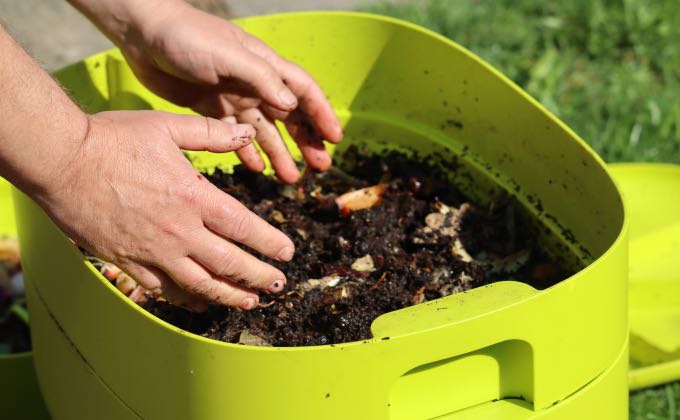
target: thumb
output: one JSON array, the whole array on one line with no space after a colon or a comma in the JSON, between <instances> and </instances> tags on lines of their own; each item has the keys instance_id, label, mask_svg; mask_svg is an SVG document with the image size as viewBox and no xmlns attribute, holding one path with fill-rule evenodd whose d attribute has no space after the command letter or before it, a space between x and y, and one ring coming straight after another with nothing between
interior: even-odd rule
<instances>
[{"instance_id":1,"label":"thumb","mask_svg":"<svg viewBox=\"0 0 680 420\"><path fill-rule=\"evenodd\" d=\"M255 134L254 128L248 124L233 124L207 117L191 115L167 114L166 127L173 141L182 149L195 151L227 152L236 150L248 145L253 141Z\"/></svg>"}]
</instances>

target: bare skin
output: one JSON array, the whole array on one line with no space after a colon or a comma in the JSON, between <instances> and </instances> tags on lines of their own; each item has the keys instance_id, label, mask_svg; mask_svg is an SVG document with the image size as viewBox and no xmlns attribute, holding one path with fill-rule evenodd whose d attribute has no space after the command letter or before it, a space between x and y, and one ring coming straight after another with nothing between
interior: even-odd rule
<instances>
[{"instance_id":1,"label":"bare skin","mask_svg":"<svg viewBox=\"0 0 680 420\"><path fill-rule=\"evenodd\" d=\"M312 167L323 170L330 166L331 160L323 145L322 138L336 143L340 141L343 133L339 122L322 91L310 75L298 66L282 58L261 41L228 21L198 10L179 0L69 0L84 12L123 52L138 78L155 93L175 103L190 107L201 114L231 122L241 122L253 125L257 131L257 142L270 159L279 178L285 182L294 182L301 176L272 120L282 120L295 138L305 159ZM254 146L250 145L237 151L238 156L247 167L255 171L261 171L265 164Z\"/></svg>"},{"instance_id":2,"label":"bare skin","mask_svg":"<svg viewBox=\"0 0 680 420\"><path fill-rule=\"evenodd\" d=\"M92 20L123 50L137 76L158 94L210 117L183 116L154 111L117 111L86 115L65 95L56 83L0 28L0 132L0 173L34 199L66 234L94 254L121 267L144 287L190 309L202 310L209 301L250 310L258 304L258 291L281 292L286 281L284 274L234 245L240 243L278 261L289 261L294 253L293 241L235 200L210 184L187 161L180 150L236 151L245 165L254 170L262 170L262 160L251 142L257 133L258 140L283 182L293 182L300 176L273 123L274 118L282 119L296 138L309 165L325 170L331 163L318 133L336 143L342 136L340 125L317 84L303 70L279 57L265 45L228 22L199 11L180 1L166 0L161 8L156 1L75 0L71 1Z\"/></svg>"}]
</instances>

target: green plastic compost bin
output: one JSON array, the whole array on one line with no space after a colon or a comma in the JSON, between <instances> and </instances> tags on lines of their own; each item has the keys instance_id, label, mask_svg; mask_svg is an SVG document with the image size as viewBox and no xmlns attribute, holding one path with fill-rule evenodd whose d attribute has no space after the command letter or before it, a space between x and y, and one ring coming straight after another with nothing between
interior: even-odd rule
<instances>
[{"instance_id":1,"label":"green plastic compost bin","mask_svg":"<svg viewBox=\"0 0 680 420\"><path fill-rule=\"evenodd\" d=\"M537 239L543 248L579 270L574 276L542 291L511 279L383 315L372 324L373 339L340 345L293 348L262 348L218 342L183 331L153 317L129 301L84 260L80 252L31 200L18 192L16 198L31 315L36 368L47 404L54 419L371 419L619 419L627 417L628 328L627 307L627 228L621 196L602 161L575 133L497 71L457 44L422 28L393 19L357 13L300 13L251 18L237 22L288 58L302 65L317 78L344 123L346 138L341 147L364 141L375 147L408 147L450 158L451 181L477 201L488 202L505 193L513 196L535 223ZM57 78L88 111L152 108L188 113L154 96L140 85L116 50L94 56L58 72ZM192 156L198 169L227 168L236 163L235 156L198 153Z\"/></svg>"},{"instance_id":2,"label":"green plastic compost bin","mask_svg":"<svg viewBox=\"0 0 680 420\"><path fill-rule=\"evenodd\" d=\"M46 409L42 400L33 364L32 351L14 354L0 355L0 414L12 420L38 420L47 418ZM0 177L0 237L15 237L17 233L14 214L11 185L4 179Z\"/></svg>"},{"instance_id":3,"label":"green plastic compost bin","mask_svg":"<svg viewBox=\"0 0 680 420\"><path fill-rule=\"evenodd\" d=\"M630 221L629 307L630 321L630 390L653 386L680 379L680 166L666 164L627 163L610 165L612 174L618 182L623 193L627 209L627 217Z\"/></svg>"}]
</instances>

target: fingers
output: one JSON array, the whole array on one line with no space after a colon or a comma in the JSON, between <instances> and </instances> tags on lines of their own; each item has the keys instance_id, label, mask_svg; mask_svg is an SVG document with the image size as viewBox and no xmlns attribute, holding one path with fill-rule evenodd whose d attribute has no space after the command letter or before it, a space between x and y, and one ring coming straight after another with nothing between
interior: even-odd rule
<instances>
[{"instance_id":1,"label":"fingers","mask_svg":"<svg viewBox=\"0 0 680 420\"><path fill-rule=\"evenodd\" d=\"M285 111L289 111L296 108L298 104L296 96L284 83L278 71L273 68L267 61L257 55L252 53L244 48L225 51L217 57L220 61L216 63L219 75L225 78L232 77L241 80L251 87L265 102L278 109Z\"/></svg>"},{"instance_id":2,"label":"fingers","mask_svg":"<svg viewBox=\"0 0 680 420\"><path fill-rule=\"evenodd\" d=\"M334 143L341 142L343 135L343 131L340 123L336 115L324 93L314 79L304 70L300 67L286 60L278 58L276 65L283 77L287 85L296 95L298 99L300 109L308 116L322 138Z\"/></svg>"},{"instance_id":3,"label":"fingers","mask_svg":"<svg viewBox=\"0 0 680 420\"><path fill-rule=\"evenodd\" d=\"M294 255L294 244L286 235L253 213L237 200L223 192L211 184L205 183L208 190L202 211L202 217L206 226L218 234L236 242L241 243L259 252L268 257L281 261L289 261Z\"/></svg>"},{"instance_id":4,"label":"fingers","mask_svg":"<svg viewBox=\"0 0 680 420\"><path fill-rule=\"evenodd\" d=\"M185 290L203 299L216 302L225 306L236 307L246 310L254 309L259 301L257 294L241 286L223 279L216 278L198 263L189 257L185 257L166 262L161 268L170 275L174 280L178 284Z\"/></svg>"},{"instance_id":5,"label":"fingers","mask_svg":"<svg viewBox=\"0 0 680 420\"><path fill-rule=\"evenodd\" d=\"M217 277L225 278L231 282L252 288L264 290L275 293L280 292L284 288L286 281L285 276L281 271L249 254L220 236L206 229L202 233L196 236L190 245L191 252L190 256L201 264Z\"/></svg>"},{"instance_id":6,"label":"fingers","mask_svg":"<svg viewBox=\"0 0 680 420\"><path fill-rule=\"evenodd\" d=\"M343 131L338 119L328 100L319 86L309 73L295 64L283 58L258 38L247 34L243 40L244 46L255 54L271 64L278 72L283 81L297 97L300 108L309 116L322 137L334 143L338 143L343 138ZM284 119L275 116L275 118Z\"/></svg>"},{"instance_id":7,"label":"fingers","mask_svg":"<svg viewBox=\"0 0 680 420\"><path fill-rule=\"evenodd\" d=\"M307 116L303 114L300 110L295 110L288 118L285 122L286 127L291 136L295 139L304 158L308 163L312 167L322 171L326 170L331 166L332 162L331 158L326 150L321 138L309 121Z\"/></svg>"},{"instance_id":8,"label":"fingers","mask_svg":"<svg viewBox=\"0 0 680 420\"><path fill-rule=\"evenodd\" d=\"M254 172L260 172L264 170L265 164L258 150L253 144L249 144L249 145L236 151L236 153L241 162L250 170Z\"/></svg>"},{"instance_id":9,"label":"fingers","mask_svg":"<svg viewBox=\"0 0 680 420\"><path fill-rule=\"evenodd\" d=\"M299 179L300 173L278 130L273 121L266 116L257 108L252 108L240 114L239 119L244 122L251 124L255 129L257 133L257 142L261 148L267 155L277 176L282 182L289 183L294 183Z\"/></svg>"},{"instance_id":10,"label":"fingers","mask_svg":"<svg viewBox=\"0 0 680 420\"><path fill-rule=\"evenodd\" d=\"M146 267L135 264L129 264L123 269L127 273L146 289L158 295L162 296L170 302L174 304L196 312L201 312L207 310L207 302L197 296L185 291L168 276L159 269L152 267Z\"/></svg>"},{"instance_id":11,"label":"fingers","mask_svg":"<svg viewBox=\"0 0 680 420\"><path fill-rule=\"evenodd\" d=\"M240 149L250 144L255 136L255 129L250 124L232 124L212 118L190 115L182 115L165 113L165 120L166 128L174 142L181 148L187 150L204 150L214 152L226 152Z\"/></svg>"},{"instance_id":12,"label":"fingers","mask_svg":"<svg viewBox=\"0 0 680 420\"><path fill-rule=\"evenodd\" d=\"M265 164L259 152L255 146L252 143L242 148L237 150L236 153L239 159L244 165L248 170L255 172L260 172L264 170ZM227 116L221 119L228 123L233 124L237 123L236 117L232 116Z\"/></svg>"}]
</instances>

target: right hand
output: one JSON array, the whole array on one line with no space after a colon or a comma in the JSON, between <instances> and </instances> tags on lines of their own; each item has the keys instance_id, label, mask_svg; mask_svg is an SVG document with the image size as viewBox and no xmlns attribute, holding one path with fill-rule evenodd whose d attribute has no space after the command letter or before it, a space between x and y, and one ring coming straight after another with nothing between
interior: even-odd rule
<instances>
[{"instance_id":1,"label":"right hand","mask_svg":"<svg viewBox=\"0 0 680 420\"><path fill-rule=\"evenodd\" d=\"M294 245L287 236L258 217L235 199L215 187L193 168L180 149L228 152L250 144L255 133L251 125L233 125L205 117L169 114L157 111L114 111L90 115L87 134L75 153L61 164L60 173L36 199L58 225L78 244L97 256L118 266L134 278L147 290L163 296L173 303L195 310L204 310L207 300L244 309L253 309L259 301L255 290L281 292L286 281L283 273L246 252L233 243L238 242L279 261L289 261L294 253Z\"/></svg>"},{"instance_id":2,"label":"right hand","mask_svg":"<svg viewBox=\"0 0 680 420\"><path fill-rule=\"evenodd\" d=\"M304 159L311 168L324 171L331 166L331 158L324 145L322 138L338 144L343 136L341 125L328 100L318 84L304 69L280 56L262 41L227 20L211 15L182 2L164 0L161 4L147 1L128 3L128 13L134 15L128 26L128 36L113 36L138 79L153 92L174 103L191 108L198 113L230 122L250 123L257 131L257 141L263 152L267 154L277 177L286 184L296 182L301 175L274 122L280 119L296 142ZM257 172L264 170L264 162L255 144L238 149L237 154L246 167Z\"/></svg>"}]
</instances>

